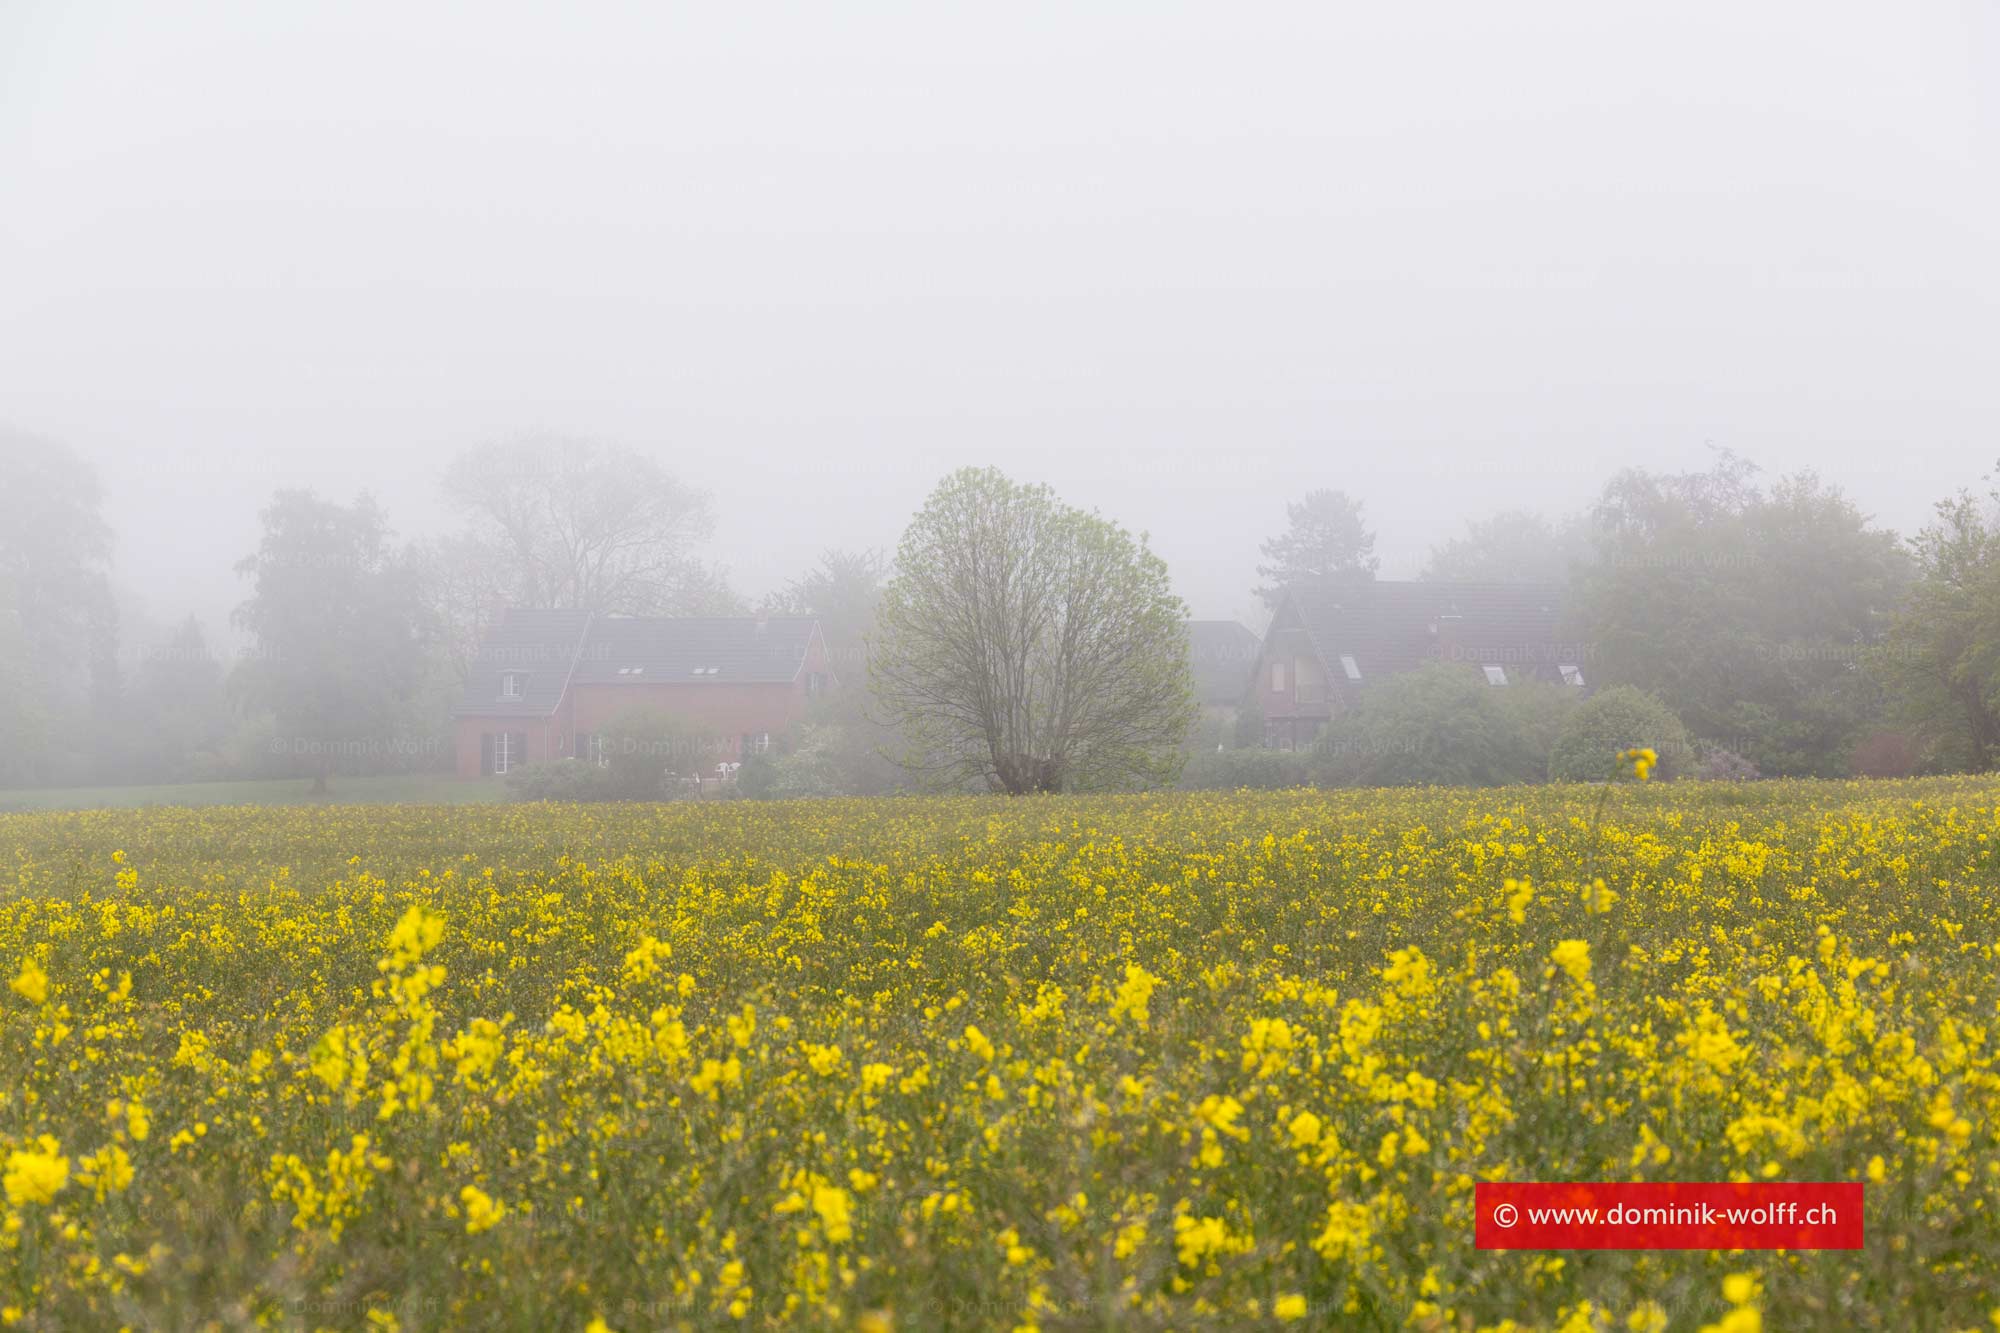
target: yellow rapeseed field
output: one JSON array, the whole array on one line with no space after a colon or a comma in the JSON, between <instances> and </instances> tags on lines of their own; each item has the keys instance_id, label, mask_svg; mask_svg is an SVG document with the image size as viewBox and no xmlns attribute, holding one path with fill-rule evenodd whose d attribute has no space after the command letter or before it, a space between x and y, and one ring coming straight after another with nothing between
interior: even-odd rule
<instances>
[{"instance_id":1,"label":"yellow rapeseed field","mask_svg":"<svg viewBox=\"0 0 2000 1333\"><path fill-rule=\"evenodd\" d=\"M1595 824L1596 788L637 806L154 810L0 817L11 881L0 914L0 1151L5 1156L0 1318L16 1328L846 1328L1989 1329L2000 1309L1999 784L1943 780L1894 784L1620 785ZM1867 1249L1822 1253L1481 1253L1471 1243L1476 1180L1571 1179L1865 1180Z\"/></svg>"}]
</instances>

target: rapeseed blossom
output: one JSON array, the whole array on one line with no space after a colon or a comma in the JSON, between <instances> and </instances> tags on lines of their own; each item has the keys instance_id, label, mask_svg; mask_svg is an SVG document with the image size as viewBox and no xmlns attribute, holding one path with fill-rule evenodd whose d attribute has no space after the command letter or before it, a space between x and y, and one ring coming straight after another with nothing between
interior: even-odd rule
<instances>
[{"instance_id":1,"label":"rapeseed blossom","mask_svg":"<svg viewBox=\"0 0 2000 1333\"><path fill-rule=\"evenodd\" d=\"M657 807L121 811L0 817L14 882L1 900L0 1323L29 1328L244 1325L356 1329L1267 1327L1578 1331L1991 1325L2000 1229L2000 786L1990 780L1702 785L1663 782L1644 751L1622 758L1645 787L857 801ZM1480 1255L1469 1243L1479 1180L1856 1180L1900 1203L1868 1217L1868 1253Z\"/></svg>"}]
</instances>

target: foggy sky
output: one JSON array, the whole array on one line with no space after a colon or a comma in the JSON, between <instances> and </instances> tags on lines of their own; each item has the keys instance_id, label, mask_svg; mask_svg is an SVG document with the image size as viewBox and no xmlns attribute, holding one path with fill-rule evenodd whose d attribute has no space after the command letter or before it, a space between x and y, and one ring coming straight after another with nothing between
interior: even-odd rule
<instances>
[{"instance_id":1,"label":"foggy sky","mask_svg":"<svg viewBox=\"0 0 2000 1333\"><path fill-rule=\"evenodd\" d=\"M721 527L706 552L754 597L836 545L888 547L941 472L989 461L1150 533L1197 614L1250 620L1257 543L1282 526L1284 501L1323 484L1365 497L1387 575L1406 575L1466 518L1507 506L1575 508L1618 466L1697 467L1713 442L1779 472L1813 464L1903 531L2000 456L2000 21L1989 3L1411 4L575 5L0 0L0 423L68 441L101 467L120 544L116 577L158 615L220 617L243 593L229 566L256 543L256 510L279 485L377 493L406 537L441 526L435 477L458 448L535 427L641 446L715 496Z\"/></svg>"}]
</instances>

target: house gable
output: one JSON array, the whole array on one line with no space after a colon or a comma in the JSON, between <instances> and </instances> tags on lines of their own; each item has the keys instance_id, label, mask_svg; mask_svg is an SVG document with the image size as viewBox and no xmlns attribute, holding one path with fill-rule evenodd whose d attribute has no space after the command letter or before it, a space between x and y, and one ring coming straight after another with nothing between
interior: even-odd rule
<instances>
[{"instance_id":1,"label":"house gable","mask_svg":"<svg viewBox=\"0 0 2000 1333\"><path fill-rule=\"evenodd\" d=\"M1538 680L1579 686L1587 681L1580 646L1562 640L1564 608L1561 590L1547 585L1376 581L1337 581L1288 589L1276 612L1259 663L1254 693L1282 743L1303 744L1330 717L1346 709L1370 683L1439 661L1462 664L1496 685Z\"/></svg>"}]
</instances>

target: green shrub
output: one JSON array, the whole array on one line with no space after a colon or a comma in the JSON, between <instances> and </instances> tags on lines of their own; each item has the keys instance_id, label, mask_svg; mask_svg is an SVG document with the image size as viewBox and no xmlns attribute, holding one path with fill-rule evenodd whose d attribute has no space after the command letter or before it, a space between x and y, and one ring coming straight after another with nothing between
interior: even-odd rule
<instances>
[{"instance_id":1,"label":"green shrub","mask_svg":"<svg viewBox=\"0 0 2000 1333\"><path fill-rule=\"evenodd\" d=\"M1686 730L1676 715L1655 697L1628 685L1602 690L1573 709L1561 729L1548 765L1548 776L1555 781L1601 781L1619 772L1618 753L1626 748L1643 747L1654 749L1660 759L1655 778L1671 779L1691 773L1695 756Z\"/></svg>"},{"instance_id":2,"label":"green shrub","mask_svg":"<svg viewBox=\"0 0 2000 1333\"><path fill-rule=\"evenodd\" d=\"M508 773L504 780L511 800L525 801L587 802L617 799L610 770L600 765L566 758L527 764Z\"/></svg>"},{"instance_id":3,"label":"green shrub","mask_svg":"<svg viewBox=\"0 0 2000 1333\"><path fill-rule=\"evenodd\" d=\"M1411 672L1384 679L1366 688L1356 708L1331 722L1311 751L1326 781L1339 785L1382 786L1423 785L1483 786L1536 781L1545 773L1558 709L1565 706L1557 687L1530 685L1491 686L1478 673L1458 664L1434 663Z\"/></svg>"}]
</instances>

